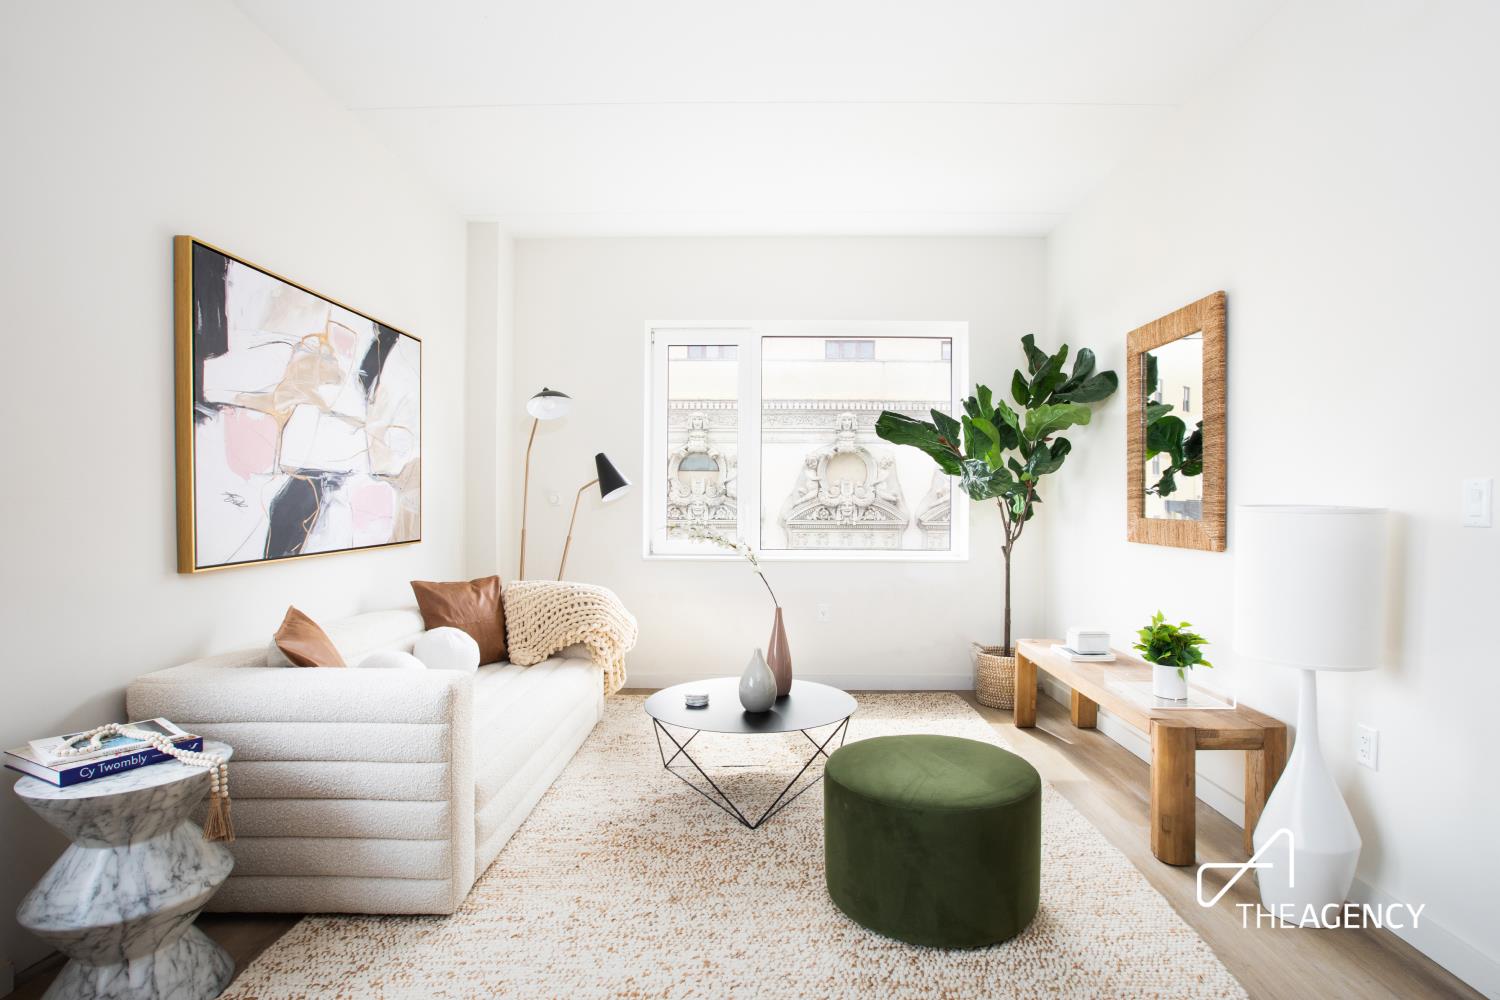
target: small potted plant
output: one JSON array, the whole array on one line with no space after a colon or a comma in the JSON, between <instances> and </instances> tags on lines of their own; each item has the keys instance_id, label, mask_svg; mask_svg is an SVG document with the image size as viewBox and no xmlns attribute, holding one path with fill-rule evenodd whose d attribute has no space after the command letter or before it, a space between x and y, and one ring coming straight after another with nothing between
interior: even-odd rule
<instances>
[{"instance_id":1,"label":"small potted plant","mask_svg":"<svg viewBox=\"0 0 1500 1000\"><path fill-rule=\"evenodd\" d=\"M1153 695L1158 698L1181 701L1188 697L1186 671L1195 667L1212 668L1212 664L1204 658L1200 647L1209 643L1205 638L1189 630L1192 626L1187 621L1174 625L1165 622L1162 612L1158 610L1148 626L1137 631L1141 640L1133 646L1147 662L1153 664Z\"/></svg>"}]
</instances>

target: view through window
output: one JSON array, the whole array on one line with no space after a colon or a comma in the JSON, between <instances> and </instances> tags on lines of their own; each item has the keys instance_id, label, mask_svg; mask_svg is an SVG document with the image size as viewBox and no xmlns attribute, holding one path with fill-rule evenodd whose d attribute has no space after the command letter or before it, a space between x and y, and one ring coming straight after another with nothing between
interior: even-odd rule
<instances>
[{"instance_id":1,"label":"view through window","mask_svg":"<svg viewBox=\"0 0 1500 1000\"><path fill-rule=\"evenodd\" d=\"M741 537L769 555L822 554L825 558L866 554L943 558L963 555L952 499L952 481L922 452L880 440L873 427L884 409L928 420L932 409L955 413L955 393L968 374L955 371L955 342L966 335L962 324L900 324L901 336L872 323L869 336L759 328L725 331L653 330L652 452L662 464L650 476L663 486L653 492L647 551L660 554L718 553L702 536L709 531L731 541Z\"/></svg>"}]
</instances>

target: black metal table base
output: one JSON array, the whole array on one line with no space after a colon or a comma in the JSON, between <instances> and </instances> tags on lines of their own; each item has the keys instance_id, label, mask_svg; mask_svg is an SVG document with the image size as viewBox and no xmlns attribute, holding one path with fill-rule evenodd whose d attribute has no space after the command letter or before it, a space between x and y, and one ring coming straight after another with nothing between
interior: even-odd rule
<instances>
[{"instance_id":1,"label":"black metal table base","mask_svg":"<svg viewBox=\"0 0 1500 1000\"><path fill-rule=\"evenodd\" d=\"M792 795L788 795L819 757L829 758L826 748L837 738L842 747L850 719L846 716L834 729L823 742L819 742L806 730L795 730L806 737L815 750L798 772L758 818L751 821L687 751L687 747L702 731L696 730L685 740L679 742L667 726L653 718L659 752L665 769L745 827L753 831L783 810L822 779L821 772ZM681 765L673 766L678 757L684 758L712 790L712 794L692 781L682 770L687 770ZM669 758L661 741L664 734L675 748L675 752Z\"/></svg>"}]
</instances>

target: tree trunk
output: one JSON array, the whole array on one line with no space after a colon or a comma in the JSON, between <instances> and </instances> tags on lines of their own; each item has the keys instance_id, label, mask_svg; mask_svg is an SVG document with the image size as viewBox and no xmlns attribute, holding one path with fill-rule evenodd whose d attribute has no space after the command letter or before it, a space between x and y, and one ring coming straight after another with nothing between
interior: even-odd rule
<instances>
[{"instance_id":1,"label":"tree trunk","mask_svg":"<svg viewBox=\"0 0 1500 1000\"><path fill-rule=\"evenodd\" d=\"M1003 550L1004 580L1003 650L1002 655L1009 656L1013 655L1014 649L1012 642L1011 591L1011 565L1010 560L1011 546L1008 542Z\"/></svg>"}]
</instances>

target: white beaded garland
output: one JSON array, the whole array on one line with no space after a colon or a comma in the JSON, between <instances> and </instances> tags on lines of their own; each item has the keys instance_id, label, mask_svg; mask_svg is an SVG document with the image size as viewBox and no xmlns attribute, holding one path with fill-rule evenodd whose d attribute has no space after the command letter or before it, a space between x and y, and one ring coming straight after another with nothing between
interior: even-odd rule
<instances>
[{"instance_id":1,"label":"white beaded garland","mask_svg":"<svg viewBox=\"0 0 1500 1000\"><path fill-rule=\"evenodd\" d=\"M108 723L78 735L54 752L56 756L66 758L98 752L104 739L116 735L143 741L155 749L184 763L208 769L210 781L210 798L228 797L228 776L227 763L217 754L188 750L178 747L162 734L144 731L115 723Z\"/></svg>"}]
</instances>

